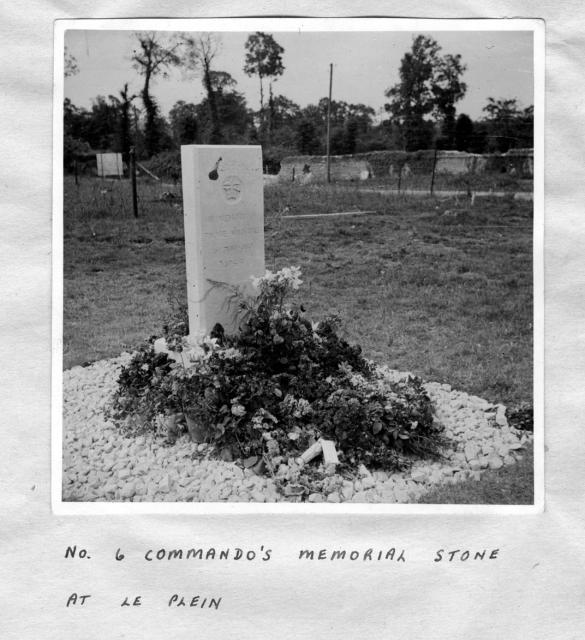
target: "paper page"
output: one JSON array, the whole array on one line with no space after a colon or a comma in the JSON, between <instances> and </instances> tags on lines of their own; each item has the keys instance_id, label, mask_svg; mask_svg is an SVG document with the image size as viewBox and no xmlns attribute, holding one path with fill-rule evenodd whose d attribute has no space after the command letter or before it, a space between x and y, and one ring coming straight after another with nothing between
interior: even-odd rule
<instances>
[{"instance_id":1,"label":"paper page","mask_svg":"<svg viewBox=\"0 0 585 640\"><path fill-rule=\"evenodd\" d=\"M61 442L62 367L51 359L62 352L61 314L66 304L62 281L53 279L54 267L61 267L64 234L60 219L63 202L55 185L63 158L53 141L53 97L63 81L54 74L54 19L155 17L156 12L170 17L231 18L258 12L251 3L203 4L196 11L186 3L165 8L150 2L134 2L130 6L77 4L75 9L59 5L3 8L4 92L3 226L1 259L4 289L1 350L3 363L1 392L5 435L2 450L3 516L0 593L5 605L0 627L6 638L154 638L166 634L178 638L272 637L333 638L341 636L579 638L584 630L581 463L583 445L577 431L582 403L580 382L583 370L580 323L582 266L579 178L582 123L579 88L583 43L578 29L583 11L577 2L526 8L522 3L448 5L404 8L373 3L290 7L292 14L355 16L382 15L429 18L501 18L516 15L544 20L546 31L546 107L543 139L535 138L534 189L535 207L544 204L544 219L535 225L535 300L544 288L544 314L535 315L535 505L498 507L477 505L255 503L89 502L61 501L61 458L52 447ZM535 131L542 116L542 79L535 64ZM246 30L278 33L276 25L250 18ZM176 22L136 23L136 30L176 29ZM408 26L413 33L446 30L435 22ZM543 28L535 28L535 61L542 52ZM95 31L99 21L86 26Z\"/></svg>"}]
</instances>

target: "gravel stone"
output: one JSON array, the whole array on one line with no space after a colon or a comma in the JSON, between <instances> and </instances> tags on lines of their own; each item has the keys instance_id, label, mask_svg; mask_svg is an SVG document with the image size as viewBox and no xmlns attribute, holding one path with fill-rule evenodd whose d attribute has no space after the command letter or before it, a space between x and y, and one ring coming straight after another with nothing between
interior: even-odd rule
<instances>
[{"instance_id":1,"label":"gravel stone","mask_svg":"<svg viewBox=\"0 0 585 640\"><path fill-rule=\"evenodd\" d=\"M480 451L480 447L477 443L473 442L467 442L464 449L465 457L468 462L476 458Z\"/></svg>"},{"instance_id":2,"label":"gravel stone","mask_svg":"<svg viewBox=\"0 0 585 640\"><path fill-rule=\"evenodd\" d=\"M371 477L371 472L362 464L360 464L358 468L358 476L361 478Z\"/></svg>"},{"instance_id":3,"label":"gravel stone","mask_svg":"<svg viewBox=\"0 0 585 640\"><path fill-rule=\"evenodd\" d=\"M495 470L500 469L503 465L503 460L496 456L494 456L489 459L488 464L489 462L489 468Z\"/></svg>"},{"instance_id":4,"label":"gravel stone","mask_svg":"<svg viewBox=\"0 0 585 640\"><path fill-rule=\"evenodd\" d=\"M63 373L63 499L87 501L227 501L231 502L300 501L300 496L280 494L272 478L259 477L249 469L243 469L234 463L209 458L210 446L191 442L187 436L180 437L170 446L150 433L130 439L105 418L104 413L116 390L120 368L129 362L132 356L126 353L115 359L96 362L87 367L75 367ZM445 460L440 463L417 461L409 471L391 473L369 470L362 464L354 478L345 478L332 471L320 492L309 495L309 502L410 502L418 498L434 484L457 482L468 478L481 479L481 468L497 469L521 459L523 448L532 441L534 435L514 429L507 422L504 405L492 405L483 399L453 390L450 385L428 382L424 386L434 405L436 418L444 427L444 436L453 443L444 451ZM300 468L292 459L285 461L278 461L277 478L291 477ZM405 378L407 374L382 367L381 371L388 380L397 381Z\"/></svg>"},{"instance_id":5,"label":"gravel stone","mask_svg":"<svg viewBox=\"0 0 585 640\"><path fill-rule=\"evenodd\" d=\"M342 497L344 501L350 501L354 493L353 483L345 481L344 481L340 492Z\"/></svg>"},{"instance_id":6,"label":"gravel stone","mask_svg":"<svg viewBox=\"0 0 585 640\"><path fill-rule=\"evenodd\" d=\"M481 465L479 461L480 460L471 460L469 463L469 468L473 471L478 471L481 469Z\"/></svg>"},{"instance_id":7,"label":"gravel stone","mask_svg":"<svg viewBox=\"0 0 585 640\"><path fill-rule=\"evenodd\" d=\"M361 482L362 489L366 490L375 486L376 482L375 478L372 476L365 476Z\"/></svg>"}]
</instances>

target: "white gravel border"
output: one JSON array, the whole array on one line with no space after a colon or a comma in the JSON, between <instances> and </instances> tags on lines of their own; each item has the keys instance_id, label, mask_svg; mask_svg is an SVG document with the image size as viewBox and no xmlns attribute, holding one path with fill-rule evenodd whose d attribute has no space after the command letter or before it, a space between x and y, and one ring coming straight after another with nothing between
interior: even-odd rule
<instances>
[{"instance_id":1,"label":"white gravel border","mask_svg":"<svg viewBox=\"0 0 585 640\"><path fill-rule=\"evenodd\" d=\"M183 436L172 446L163 444L163 440L150 435L134 438L124 437L115 426L104 418L104 411L115 392L120 368L132 358L129 353L117 358L96 362L87 367L76 367L63 372L63 459L62 500L88 502L297 502L298 498L280 495L272 478L261 477L232 463L210 459L205 456L205 445L198 445ZM390 474L380 471L371 472L361 466L358 478L352 481L335 474L326 478L322 492L309 495L308 502L395 503L412 503L437 485L458 482L469 478L480 479L482 471L513 464L522 456L524 447L533 440L533 435L513 428L507 424L504 405L493 405L483 399L454 390L448 385L425 383L425 388L434 404L436 417L445 427L444 435L454 442L442 462L416 462L408 471ZM391 380L401 379L406 374L383 368L384 374Z\"/></svg>"}]
</instances>

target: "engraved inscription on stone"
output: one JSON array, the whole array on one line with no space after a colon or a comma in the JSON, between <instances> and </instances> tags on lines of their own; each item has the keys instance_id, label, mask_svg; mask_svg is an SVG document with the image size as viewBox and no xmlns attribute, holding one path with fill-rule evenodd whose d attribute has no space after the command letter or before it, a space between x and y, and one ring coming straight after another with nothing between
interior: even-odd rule
<instances>
[{"instance_id":1,"label":"engraved inscription on stone","mask_svg":"<svg viewBox=\"0 0 585 640\"><path fill-rule=\"evenodd\" d=\"M229 203L233 204L241 200L243 188L241 179L238 176L230 175L225 178L222 184L222 188L226 199Z\"/></svg>"}]
</instances>

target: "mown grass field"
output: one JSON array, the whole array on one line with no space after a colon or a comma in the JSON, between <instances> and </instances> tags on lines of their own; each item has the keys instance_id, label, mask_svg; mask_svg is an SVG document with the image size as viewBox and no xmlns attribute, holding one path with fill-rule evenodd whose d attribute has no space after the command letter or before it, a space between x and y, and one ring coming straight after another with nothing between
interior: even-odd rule
<instances>
[{"instance_id":1,"label":"mown grass field","mask_svg":"<svg viewBox=\"0 0 585 640\"><path fill-rule=\"evenodd\" d=\"M302 268L304 285L298 293L310 317L317 319L331 313L341 316L348 340L361 344L366 355L379 362L508 405L532 401L532 203L503 199L477 200L472 208L467 199L407 198L360 191L358 186L305 186L286 184L265 188L265 248L267 269L296 265ZM128 181L103 181L83 177L79 186L67 177L64 196L64 368L119 354L122 350L130 350L150 335L159 335L169 308L169 297L186 298L182 210L178 201L160 201L162 187L140 182L140 218L133 219ZM359 210L375 212L359 216L304 218L286 218L293 214L328 213Z\"/></svg>"},{"instance_id":2,"label":"mown grass field","mask_svg":"<svg viewBox=\"0 0 585 640\"><path fill-rule=\"evenodd\" d=\"M416 174L404 175L399 179L398 175L386 176L368 181L368 185L373 185L395 190L422 190L430 192L432 184L434 191L446 190L467 191L506 191L510 192L527 191L533 191L533 181L529 179L523 179L506 173L496 174L479 174L470 176L464 175L453 175L442 173L436 173L433 181L432 174Z\"/></svg>"},{"instance_id":3,"label":"mown grass field","mask_svg":"<svg viewBox=\"0 0 585 640\"><path fill-rule=\"evenodd\" d=\"M466 200L407 199L360 192L359 188L284 185L265 189L265 239L267 268L276 269L289 265L300 265L305 283L299 293L311 317L333 313L342 317L348 339L360 343L368 357L506 404L532 399L532 204L504 199L478 200L472 209ZM64 368L113 355L159 332L168 308L168 295L185 297L185 271L181 205L157 200L161 188L141 184L140 218L133 219L127 183L85 179L77 189L72 181L66 182L64 221ZM360 216L286 219L286 215L357 210L376 212Z\"/></svg>"}]
</instances>

